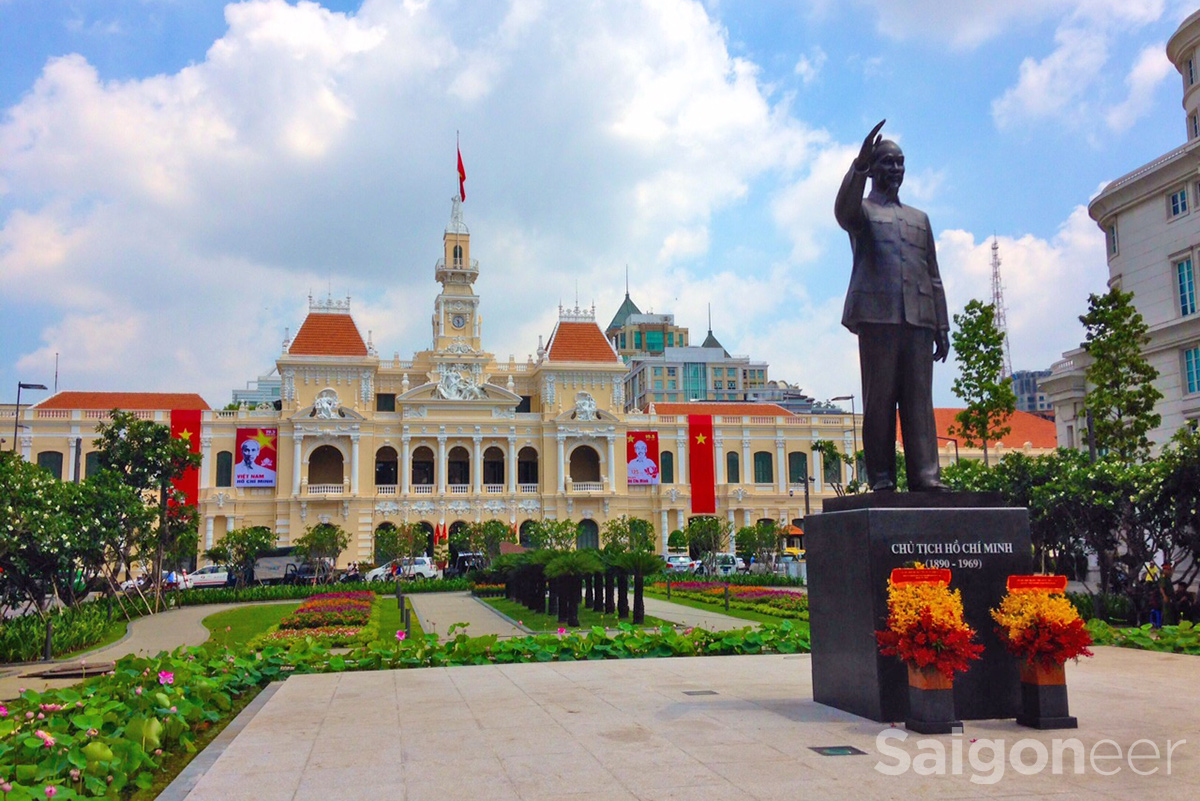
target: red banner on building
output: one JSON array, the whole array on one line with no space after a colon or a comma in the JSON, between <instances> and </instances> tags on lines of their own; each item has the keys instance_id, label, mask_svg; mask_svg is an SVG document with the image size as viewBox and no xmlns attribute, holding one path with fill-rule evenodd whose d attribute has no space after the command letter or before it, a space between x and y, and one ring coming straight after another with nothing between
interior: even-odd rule
<instances>
[{"instance_id":1,"label":"red banner on building","mask_svg":"<svg viewBox=\"0 0 1200 801\"><path fill-rule=\"evenodd\" d=\"M715 456L715 450L713 440L713 419L711 415L688 415L689 442L688 461L693 514L716 514Z\"/></svg>"},{"instance_id":2,"label":"red banner on building","mask_svg":"<svg viewBox=\"0 0 1200 801\"><path fill-rule=\"evenodd\" d=\"M627 436L627 484L632 485L656 485L660 483L660 457L658 435L655 431L628 431Z\"/></svg>"},{"instance_id":3,"label":"red banner on building","mask_svg":"<svg viewBox=\"0 0 1200 801\"><path fill-rule=\"evenodd\" d=\"M236 441L237 455L239 459L234 468L234 487L276 487L277 453L277 428L238 428L236 432Z\"/></svg>"},{"instance_id":4,"label":"red banner on building","mask_svg":"<svg viewBox=\"0 0 1200 801\"><path fill-rule=\"evenodd\" d=\"M170 432L172 438L186 440L191 453L200 453L200 437L202 412L198 410L170 410ZM173 488L183 494L186 505L197 506L199 491L199 472L197 468L187 468L181 476L172 482Z\"/></svg>"}]
</instances>

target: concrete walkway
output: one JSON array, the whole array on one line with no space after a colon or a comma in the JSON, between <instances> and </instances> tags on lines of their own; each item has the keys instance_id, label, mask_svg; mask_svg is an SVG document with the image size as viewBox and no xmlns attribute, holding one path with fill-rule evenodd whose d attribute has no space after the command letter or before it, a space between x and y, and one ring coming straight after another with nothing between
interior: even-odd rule
<instances>
[{"instance_id":1,"label":"concrete walkway","mask_svg":"<svg viewBox=\"0 0 1200 801\"><path fill-rule=\"evenodd\" d=\"M328 801L484 799L491 801L603 801L859 799L1086 799L1192 801L1200 796L1200 683L1195 681L1199 658L1099 647L1096 656L1068 666L1071 712L1080 720L1078 730L1038 731L1017 726L1014 720L968 721L962 734L923 738L813 702L808 655L770 655L542 663L292 676L213 762L188 795L188 801ZM1068 744L1056 766L1038 760L1073 737L1083 758ZM833 747L831 756L813 749Z\"/></svg>"},{"instance_id":2,"label":"concrete walkway","mask_svg":"<svg viewBox=\"0 0 1200 801\"><path fill-rule=\"evenodd\" d=\"M735 617L712 611L698 609L657 598L646 596L644 600L647 615L688 627L702 628L711 631L724 631L759 626L757 622Z\"/></svg>"},{"instance_id":3,"label":"concrete walkway","mask_svg":"<svg viewBox=\"0 0 1200 801\"><path fill-rule=\"evenodd\" d=\"M7 666L0 670L0 700L18 697L22 688L39 690L68 686L77 683L81 679L45 679L21 676L29 673L40 672L51 665L83 662L89 664L111 662L130 654L150 656L182 646L202 645L209 637L209 631L201 624L203 619L220 612L250 605L243 603L188 606L138 618L128 624L126 636L117 642L99 649L73 657L52 662ZM267 601L263 604L294 603L298 601Z\"/></svg>"},{"instance_id":4,"label":"concrete walkway","mask_svg":"<svg viewBox=\"0 0 1200 801\"><path fill-rule=\"evenodd\" d=\"M442 638L446 638L450 627L458 622L470 625L465 633L469 636L496 635L503 638L525 636L527 632L515 626L489 606L473 597L469 592L439 592L435 593L416 593L406 596L410 600L422 628L427 633L435 633Z\"/></svg>"}]
</instances>

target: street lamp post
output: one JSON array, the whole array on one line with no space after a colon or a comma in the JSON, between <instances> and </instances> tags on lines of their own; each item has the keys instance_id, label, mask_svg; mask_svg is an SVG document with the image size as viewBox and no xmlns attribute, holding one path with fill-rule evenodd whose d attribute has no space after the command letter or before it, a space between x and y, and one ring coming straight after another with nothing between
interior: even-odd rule
<instances>
[{"instance_id":1,"label":"street lamp post","mask_svg":"<svg viewBox=\"0 0 1200 801\"><path fill-rule=\"evenodd\" d=\"M858 449L857 438L857 426L855 404L855 395L851 394L832 398L831 401L839 401L850 400L852 409L852 432L854 453L852 455L852 468L854 472L854 478L858 480L858 458L857 453Z\"/></svg>"},{"instance_id":2,"label":"street lamp post","mask_svg":"<svg viewBox=\"0 0 1200 801\"><path fill-rule=\"evenodd\" d=\"M46 386L42 384L21 382L19 380L15 412L13 442L12 451L16 453L19 420L20 414L20 397L22 389L28 389L47 390Z\"/></svg>"}]
</instances>

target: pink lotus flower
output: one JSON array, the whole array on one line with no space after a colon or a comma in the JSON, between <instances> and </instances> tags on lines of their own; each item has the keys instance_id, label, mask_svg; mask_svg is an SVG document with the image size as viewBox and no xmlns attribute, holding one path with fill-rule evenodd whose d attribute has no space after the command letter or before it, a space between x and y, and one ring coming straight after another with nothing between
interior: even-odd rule
<instances>
[{"instance_id":1,"label":"pink lotus flower","mask_svg":"<svg viewBox=\"0 0 1200 801\"><path fill-rule=\"evenodd\" d=\"M8 713L8 710L6 706L0 703L0 718L7 717Z\"/></svg>"},{"instance_id":2,"label":"pink lotus flower","mask_svg":"<svg viewBox=\"0 0 1200 801\"><path fill-rule=\"evenodd\" d=\"M12 788L11 784L7 782L2 782L4 783L0 783L0 792L6 793L11 792Z\"/></svg>"},{"instance_id":3,"label":"pink lotus flower","mask_svg":"<svg viewBox=\"0 0 1200 801\"><path fill-rule=\"evenodd\" d=\"M560 636L565 635L567 630L563 627L559 627L556 633Z\"/></svg>"},{"instance_id":4,"label":"pink lotus flower","mask_svg":"<svg viewBox=\"0 0 1200 801\"><path fill-rule=\"evenodd\" d=\"M98 730L94 728L90 728L92 729L88 729L86 733L88 737L94 737L98 735Z\"/></svg>"},{"instance_id":5,"label":"pink lotus flower","mask_svg":"<svg viewBox=\"0 0 1200 801\"><path fill-rule=\"evenodd\" d=\"M174 678L174 673L167 671L159 671L158 678L161 685L169 685L173 684Z\"/></svg>"},{"instance_id":6,"label":"pink lotus flower","mask_svg":"<svg viewBox=\"0 0 1200 801\"><path fill-rule=\"evenodd\" d=\"M56 742L55 738L48 733L42 730L35 730L35 736L42 740L46 748L50 748L54 746Z\"/></svg>"},{"instance_id":7,"label":"pink lotus flower","mask_svg":"<svg viewBox=\"0 0 1200 801\"><path fill-rule=\"evenodd\" d=\"M139 686L135 688L135 695L141 696L140 695L142 694L143 688Z\"/></svg>"},{"instance_id":8,"label":"pink lotus flower","mask_svg":"<svg viewBox=\"0 0 1200 801\"><path fill-rule=\"evenodd\" d=\"M406 631L398 630L395 636L398 641L404 641L406 638Z\"/></svg>"},{"instance_id":9,"label":"pink lotus flower","mask_svg":"<svg viewBox=\"0 0 1200 801\"><path fill-rule=\"evenodd\" d=\"M44 792L47 798L53 798L58 792L56 787L52 786L46 786Z\"/></svg>"}]
</instances>

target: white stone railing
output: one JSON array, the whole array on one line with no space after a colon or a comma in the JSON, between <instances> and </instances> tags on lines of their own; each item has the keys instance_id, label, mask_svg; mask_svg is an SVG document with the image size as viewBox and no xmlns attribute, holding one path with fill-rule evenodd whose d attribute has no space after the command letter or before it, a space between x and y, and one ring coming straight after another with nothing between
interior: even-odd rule
<instances>
[{"instance_id":1,"label":"white stone railing","mask_svg":"<svg viewBox=\"0 0 1200 801\"><path fill-rule=\"evenodd\" d=\"M518 484L518 492L521 494L537 494L539 491L539 485L535 483L529 484Z\"/></svg>"},{"instance_id":2,"label":"white stone railing","mask_svg":"<svg viewBox=\"0 0 1200 801\"><path fill-rule=\"evenodd\" d=\"M505 490L504 484L485 484L482 491L486 494L503 494Z\"/></svg>"},{"instance_id":3,"label":"white stone railing","mask_svg":"<svg viewBox=\"0 0 1200 801\"><path fill-rule=\"evenodd\" d=\"M341 495L345 492L343 484L309 484L307 487L307 495Z\"/></svg>"},{"instance_id":4,"label":"white stone railing","mask_svg":"<svg viewBox=\"0 0 1200 801\"><path fill-rule=\"evenodd\" d=\"M469 494L471 487L467 484L452 484L448 486L448 493L454 495L465 494Z\"/></svg>"},{"instance_id":5,"label":"white stone railing","mask_svg":"<svg viewBox=\"0 0 1200 801\"><path fill-rule=\"evenodd\" d=\"M396 495L398 490L396 485L377 485L376 489L378 495Z\"/></svg>"},{"instance_id":6,"label":"white stone railing","mask_svg":"<svg viewBox=\"0 0 1200 801\"><path fill-rule=\"evenodd\" d=\"M603 491L603 482L573 482L572 486L576 492L599 492Z\"/></svg>"},{"instance_id":7,"label":"white stone railing","mask_svg":"<svg viewBox=\"0 0 1200 801\"><path fill-rule=\"evenodd\" d=\"M412 485L410 488L410 493L420 495L432 495L434 492L434 485Z\"/></svg>"}]
</instances>

